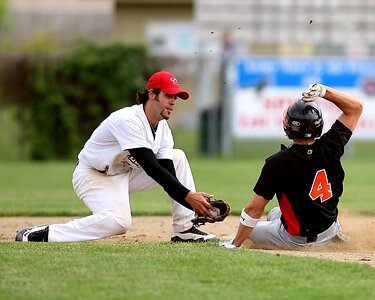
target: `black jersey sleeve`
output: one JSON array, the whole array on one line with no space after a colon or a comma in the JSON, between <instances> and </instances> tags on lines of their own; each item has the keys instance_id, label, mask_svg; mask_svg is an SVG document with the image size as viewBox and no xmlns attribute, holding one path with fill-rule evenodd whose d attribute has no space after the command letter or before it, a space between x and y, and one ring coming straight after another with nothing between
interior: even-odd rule
<instances>
[{"instance_id":1,"label":"black jersey sleeve","mask_svg":"<svg viewBox=\"0 0 375 300\"><path fill-rule=\"evenodd\" d=\"M158 160L154 154L151 149L143 148L136 148L132 149L127 150L141 166L147 174L163 187L163 189L167 192L169 196L182 205L191 210L193 210L189 203L185 199L190 190L180 183L176 177L175 169L172 160L164 159Z\"/></svg>"},{"instance_id":2,"label":"black jersey sleeve","mask_svg":"<svg viewBox=\"0 0 375 300\"><path fill-rule=\"evenodd\" d=\"M320 142L324 143L327 148L332 153L338 158L340 158L344 153L344 148L345 146L348 142L351 137L352 133L353 132L342 123L338 120L337 119L330 129L324 134L322 136L319 140L320 140Z\"/></svg>"},{"instance_id":3,"label":"black jersey sleeve","mask_svg":"<svg viewBox=\"0 0 375 300\"><path fill-rule=\"evenodd\" d=\"M274 196L276 192L277 188L277 182L275 169L272 168L271 163L268 158L267 159L261 171L261 173L253 189L254 192L268 200L271 200Z\"/></svg>"}]
</instances>

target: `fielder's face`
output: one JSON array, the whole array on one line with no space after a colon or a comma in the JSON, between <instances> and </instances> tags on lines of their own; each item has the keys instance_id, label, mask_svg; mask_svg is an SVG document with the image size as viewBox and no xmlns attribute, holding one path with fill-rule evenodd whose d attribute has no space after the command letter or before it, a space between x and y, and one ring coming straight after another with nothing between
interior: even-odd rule
<instances>
[{"instance_id":1,"label":"fielder's face","mask_svg":"<svg viewBox=\"0 0 375 300\"><path fill-rule=\"evenodd\" d=\"M154 103L155 113L160 115L160 120L164 119L167 120L169 119L172 112L177 101L177 95L168 94L162 91L161 90L160 94L156 95Z\"/></svg>"}]
</instances>

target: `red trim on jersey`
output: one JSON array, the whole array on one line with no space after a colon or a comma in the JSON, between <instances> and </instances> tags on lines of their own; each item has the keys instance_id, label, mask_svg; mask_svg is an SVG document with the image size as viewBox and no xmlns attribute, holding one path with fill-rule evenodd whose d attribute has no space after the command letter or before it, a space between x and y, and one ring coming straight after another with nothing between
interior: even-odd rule
<instances>
[{"instance_id":1,"label":"red trim on jersey","mask_svg":"<svg viewBox=\"0 0 375 300\"><path fill-rule=\"evenodd\" d=\"M300 233L300 226L298 221L296 217L290 204L290 202L286 195L283 193L281 193L281 198L279 202L280 208L281 211L287 225L287 232L292 235L299 235Z\"/></svg>"}]
</instances>

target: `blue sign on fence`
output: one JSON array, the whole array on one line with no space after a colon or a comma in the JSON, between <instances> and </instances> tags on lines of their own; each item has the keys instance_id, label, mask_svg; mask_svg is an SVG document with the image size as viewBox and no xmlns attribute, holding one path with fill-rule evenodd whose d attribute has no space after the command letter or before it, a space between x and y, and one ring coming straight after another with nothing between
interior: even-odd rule
<instances>
[{"instance_id":1,"label":"blue sign on fence","mask_svg":"<svg viewBox=\"0 0 375 300\"><path fill-rule=\"evenodd\" d=\"M312 82L321 82L327 85L339 88L352 88L362 86L366 81L375 82L375 60L327 58L313 59L299 59L291 58L287 59L279 58L246 58L238 61L237 66L237 83L240 88L262 85L274 86L283 87L281 86L294 87L304 87Z\"/></svg>"}]
</instances>

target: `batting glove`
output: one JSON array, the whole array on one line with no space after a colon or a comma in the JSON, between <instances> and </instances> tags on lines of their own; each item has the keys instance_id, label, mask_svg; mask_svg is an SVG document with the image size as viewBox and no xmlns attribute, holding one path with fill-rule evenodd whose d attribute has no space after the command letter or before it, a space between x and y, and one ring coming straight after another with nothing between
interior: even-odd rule
<instances>
[{"instance_id":1,"label":"batting glove","mask_svg":"<svg viewBox=\"0 0 375 300\"><path fill-rule=\"evenodd\" d=\"M326 93L326 88L322 85L318 83L316 83L309 86L309 90L307 92L303 92L302 94L302 98L301 100L305 102L311 102L315 101L318 97L324 97Z\"/></svg>"},{"instance_id":2,"label":"batting glove","mask_svg":"<svg viewBox=\"0 0 375 300\"><path fill-rule=\"evenodd\" d=\"M236 247L233 243L232 245L233 240L234 239L225 241L219 243L220 246L225 248L228 249L233 249L238 248L240 247Z\"/></svg>"}]
</instances>

